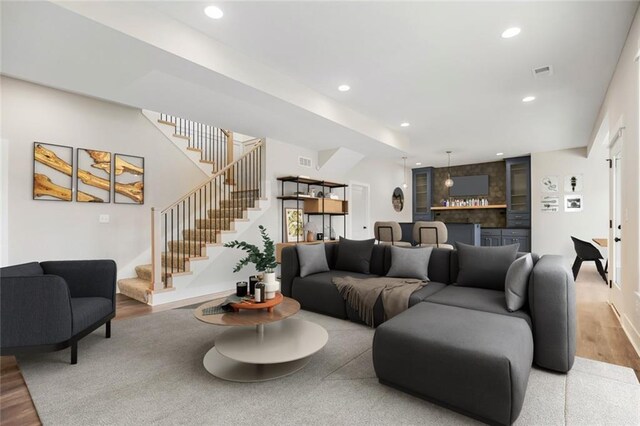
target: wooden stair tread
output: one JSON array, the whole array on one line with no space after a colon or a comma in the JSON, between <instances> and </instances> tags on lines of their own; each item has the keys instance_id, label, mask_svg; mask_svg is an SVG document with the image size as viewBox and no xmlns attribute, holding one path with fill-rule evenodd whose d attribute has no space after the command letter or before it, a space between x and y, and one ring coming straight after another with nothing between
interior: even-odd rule
<instances>
[{"instance_id":1,"label":"wooden stair tread","mask_svg":"<svg viewBox=\"0 0 640 426\"><path fill-rule=\"evenodd\" d=\"M157 119L158 123L168 125L175 127L176 127L176 125L175 123L160 119Z\"/></svg>"}]
</instances>

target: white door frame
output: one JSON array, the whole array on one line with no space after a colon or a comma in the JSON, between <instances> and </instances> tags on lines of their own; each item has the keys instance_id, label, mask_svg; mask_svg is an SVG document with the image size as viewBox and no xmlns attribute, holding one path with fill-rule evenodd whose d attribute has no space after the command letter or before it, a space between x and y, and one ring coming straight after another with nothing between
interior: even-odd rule
<instances>
[{"instance_id":1,"label":"white door frame","mask_svg":"<svg viewBox=\"0 0 640 426\"><path fill-rule=\"evenodd\" d=\"M3 138L0 142L0 213L0 266L9 266L9 219L8 215L9 183L9 140Z\"/></svg>"},{"instance_id":2,"label":"white door frame","mask_svg":"<svg viewBox=\"0 0 640 426\"><path fill-rule=\"evenodd\" d=\"M623 219L622 211L618 212L616 208L620 201L616 202L617 189L615 175L619 168L619 177L624 169L624 159L621 155L623 151L623 132L621 126L609 145L609 157L611 162L610 171L610 182L609 189L610 197L609 206L611 226L609 230L608 253L608 277L610 281L609 301L615 308L620 313L624 310L623 305L624 298L621 285L624 285L618 275L617 264L621 261L620 257L625 243L623 236L625 230L623 225L618 233L617 227L622 225ZM620 156L620 163L615 162L617 156ZM617 237L622 240L618 242L614 241Z\"/></svg>"},{"instance_id":3,"label":"white door frame","mask_svg":"<svg viewBox=\"0 0 640 426\"><path fill-rule=\"evenodd\" d=\"M353 210L353 202L352 204L353 197L352 190L353 186L358 186L366 188L367 198L364 217L370 234L372 235L373 231L368 228L371 226L370 210L371 200L371 194L370 185L366 183L355 181L349 181L349 204L350 202L349 211L350 211L348 224L349 224L347 232L348 238L352 238L353 234L353 214L351 213Z\"/></svg>"}]
</instances>

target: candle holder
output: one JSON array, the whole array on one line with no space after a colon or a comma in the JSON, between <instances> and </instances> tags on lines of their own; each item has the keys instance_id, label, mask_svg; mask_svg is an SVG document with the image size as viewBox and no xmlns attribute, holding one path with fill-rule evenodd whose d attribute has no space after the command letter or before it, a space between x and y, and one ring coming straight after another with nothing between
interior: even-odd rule
<instances>
[{"instance_id":1,"label":"candle holder","mask_svg":"<svg viewBox=\"0 0 640 426\"><path fill-rule=\"evenodd\" d=\"M243 297L247 296L248 285L246 281L236 282L236 295L239 297Z\"/></svg>"},{"instance_id":2,"label":"candle holder","mask_svg":"<svg viewBox=\"0 0 640 426\"><path fill-rule=\"evenodd\" d=\"M254 295L255 293L255 287L258 282L259 282L259 278L256 276L250 276L249 281L249 293L250 295Z\"/></svg>"}]
</instances>

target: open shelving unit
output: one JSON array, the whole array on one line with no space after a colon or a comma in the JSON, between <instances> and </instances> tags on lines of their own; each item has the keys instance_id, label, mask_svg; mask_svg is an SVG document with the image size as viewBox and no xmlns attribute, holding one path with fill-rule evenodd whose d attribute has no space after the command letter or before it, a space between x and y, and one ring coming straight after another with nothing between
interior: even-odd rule
<instances>
[{"instance_id":1,"label":"open shelving unit","mask_svg":"<svg viewBox=\"0 0 640 426\"><path fill-rule=\"evenodd\" d=\"M277 178L280 183L280 195L276 198L281 201L282 227L281 239L283 243L287 243L286 238L286 218L285 211L288 202L291 207L295 201L295 208L303 210L303 215L310 216L315 215L322 216L322 229L324 234L325 220L327 217L330 230L332 226L332 218L336 216L344 216L348 215L348 201L346 195L347 184L315 179L299 176L285 176ZM325 195L327 190L342 189L343 198L339 200L321 197L315 197L300 195L286 195L287 185L294 194L299 194L303 189L308 193L312 187L316 187ZM298 236L296 243L305 242L304 232L302 237ZM344 234L346 236L346 219L343 220Z\"/></svg>"}]
</instances>

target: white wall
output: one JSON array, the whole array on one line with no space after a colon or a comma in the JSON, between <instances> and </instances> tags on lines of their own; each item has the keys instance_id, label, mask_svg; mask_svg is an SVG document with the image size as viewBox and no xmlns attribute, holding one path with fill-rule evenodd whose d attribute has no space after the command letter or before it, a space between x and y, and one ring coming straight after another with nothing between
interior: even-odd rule
<instances>
[{"instance_id":1,"label":"white wall","mask_svg":"<svg viewBox=\"0 0 640 426\"><path fill-rule=\"evenodd\" d=\"M370 222L371 237L373 237L373 222L380 220L394 220L400 222L408 222L412 220L411 187L405 190L405 205L402 212L397 212L393 209L392 200L393 189L403 183L403 169L401 157L383 160L368 158L364 158L351 169L339 174L326 174L322 168L316 170L318 152L272 139L267 139L267 177L271 183L271 194L274 200L269 213L263 216L264 220L274 220L277 227L278 233L274 233L280 241L281 232L280 217L281 205L275 199L280 193L280 185L276 177L291 175L302 175L330 181L346 183L353 181L370 185ZM333 225L335 232L339 235L343 235L343 223L341 217L333 217ZM312 158L312 168L298 166L298 156ZM294 185L286 183L286 191L294 191ZM407 169L407 182L411 183L411 170ZM342 188L334 190L342 199L343 193ZM288 202L287 206L295 208L295 202ZM347 237L350 237L349 223L347 222ZM313 221L321 221L320 217L314 217ZM350 210L356 207L350 205Z\"/></svg>"},{"instance_id":2,"label":"white wall","mask_svg":"<svg viewBox=\"0 0 640 426\"><path fill-rule=\"evenodd\" d=\"M609 196L607 154L604 149L594 150L588 158L586 148L570 149L531 154L532 238L532 251L541 254L561 254L570 266L576 256L570 236L588 241L595 237L607 238L608 234L608 200ZM564 181L564 177L571 174L583 174L583 189L580 193L583 197L583 210L579 212L564 212L564 205ZM556 212L542 212L540 200L543 195L557 195L560 199L560 210ZM559 176L559 192L552 194L541 192L541 179L548 175Z\"/></svg>"},{"instance_id":3,"label":"white wall","mask_svg":"<svg viewBox=\"0 0 640 426\"><path fill-rule=\"evenodd\" d=\"M395 220L400 222L412 220L411 187L405 189L405 205L402 212L397 212L393 209L391 197L394 188L403 182L403 168L400 157L387 160L363 159L352 169L340 175L324 175L322 169L316 170L318 152L301 147L267 138L266 147L266 177L269 182L271 203L269 208L248 231L232 237L262 246L257 225L264 225L275 242L281 242L281 202L275 198L280 194L280 183L275 179L281 176L302 175L314 178L346 183L353 181L370 184L370 225L368 229L373 230L373 222L380 220ZM235 282L246 279L256 271L251 267L247 267L238 273L232 273L233 265L245 255L241 251L229 249L221 255L202 273L194 281L190 286L212 286L212 277L215 277L215 285L211 291L222 291L232 289ZM311 168L298 166L298 156L310 157L313 163ZM337 234L342 235L343 228L341 218L335 218L334 228ZM407 183L411 178L411 170L407 170ZM293 191L293 184L288 184L288 191ZM347 237L350 237L349 223L347 223ZM294 207L296 202L289 202L288 206ZM336 191L342 198L342 190Z\"/></svg>"},{"instance_id":4,"label":"white wall","mask_svg":"<svg viewBox=\"0 0 640 426\"><path fill-rule=\"evenodd\" d=\"M608 127L612 137L620 125L624 126L623 166L622 171L623 192L622 205L623 219L621 248L622 258L624 305L619 308L622 319L622 325L640 354L640 185L640 133L639 129L640 79L639 65L635 58L640 47L640 8L636 15L597 119L594 125L591 143L598 144L597 133L603 121L608 119Z\"/></svg>"},{"instance_id":5,"label":"white wall","mask_svg":"<svg viewBox=\"0 0 640 426\"><path fill-rule=\"evenodd\" d=\"M108 258L116 260L122 276L133 276L130 268L124 267L150 247L150 210L152 206L163 208L203 180L203 174L136 109L72 94L10 78L2 77L2 144L9 143L8 170L9 181L8 258L1 261L8 264L42 260ZM145 205L104 204L32 200L33 141L116 152L145 157ZM110 214L110 224L100 224L97 217L101 214Z\"/></svg>"}]
</instances>

